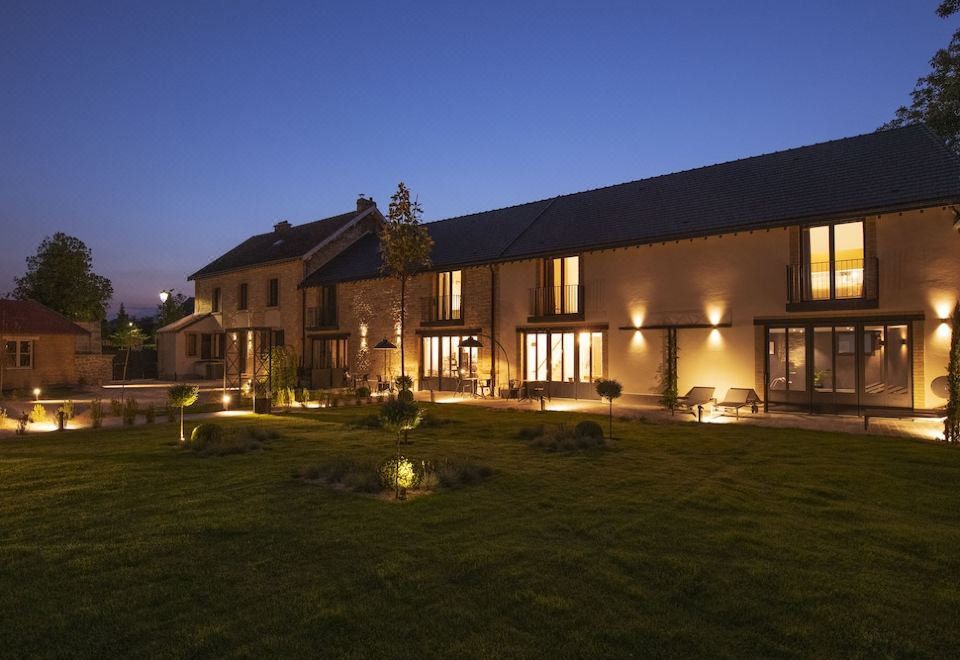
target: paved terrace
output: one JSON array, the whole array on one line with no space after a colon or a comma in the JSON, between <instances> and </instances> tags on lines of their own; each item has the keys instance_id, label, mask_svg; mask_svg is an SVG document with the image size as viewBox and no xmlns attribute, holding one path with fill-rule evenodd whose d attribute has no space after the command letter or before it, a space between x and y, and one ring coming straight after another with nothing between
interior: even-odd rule
<instances>
[{"instance_id":1,"label":"paved terrace","mask_svg":"<svg viewBox=\"0 0 960 660\"><path fill-rule=\"evenodd\" d=\"M702 423L715 424L743 424L773 428L789 428L864 434L864 418L852 415L821 415L779 412L751 413L748 407L740 410L740 419L732 415L724 415L708 410L704 411ZM943 418L870 418L868 434L916 438L931 441L943 436ZM639 403L615 402L613 408L615 416L646 420L655 423L697 423L696 416L688 413L672 413L657 406ZM460 395L448 392L436 392L433 399L438 403L536 411L540 409L540 400L522 401L474 397L468 394ZM548 411L578 411L594 414L608 414L608 404L598 401L579 401L564 399L545 400ZM429 392L420 392L416 397L421 400L430 400Z\"/></svg>"}]
</instances>

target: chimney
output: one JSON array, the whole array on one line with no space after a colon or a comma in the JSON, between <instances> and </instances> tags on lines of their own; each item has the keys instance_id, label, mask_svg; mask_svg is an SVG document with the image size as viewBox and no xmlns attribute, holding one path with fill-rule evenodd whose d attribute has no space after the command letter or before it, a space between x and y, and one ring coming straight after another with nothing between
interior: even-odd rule
<instances>
[{"instance_id":1,"label":"chimney","mask_svg":"<svg viewBox=\"0 0 960 660\"><path fill-rule=\"evenodd\" d=\"M371 198L367 198L362 194L358 197L356 205L358 213L362 212L372 207L376 207L376 202Z\"/></svg>"},{"instance_id":2,"label":"chimney","mask_svg":"<svg viewBox=\"0 0 960 660\"><path fill-rule=\"evenodd\" d=\"M283 232L287 230L291 227L290 223L286 220L279 220L274 226L274 232Z\"/></svg>"}]
</instances>

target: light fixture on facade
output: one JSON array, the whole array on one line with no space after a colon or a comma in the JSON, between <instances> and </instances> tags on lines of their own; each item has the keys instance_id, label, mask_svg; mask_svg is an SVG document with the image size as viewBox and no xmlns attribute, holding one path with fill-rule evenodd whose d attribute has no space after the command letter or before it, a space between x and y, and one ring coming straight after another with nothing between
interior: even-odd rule
<instances>
[{"instance_id":1,"label":"light fixture on facade","mask_svg":"<svg viewBox=\"0 0 960 660\"><path fill-rule=\"evenodd\" d=\"M166 303L170 296L170 291L164 290L162 290L159 294L160 299L162 303Z\"/></svg>"},{"instance_id":2,"label":"light fixture on facade","mask_svg":"<svg viewBox=\"0 0 960 660\"><path fill-rule=\"evenodd\" d=\"M34 388L33 392L36 401L39 401L39 397L41 393L41 389L39 388Z\"/></svg>"}]
</instances>

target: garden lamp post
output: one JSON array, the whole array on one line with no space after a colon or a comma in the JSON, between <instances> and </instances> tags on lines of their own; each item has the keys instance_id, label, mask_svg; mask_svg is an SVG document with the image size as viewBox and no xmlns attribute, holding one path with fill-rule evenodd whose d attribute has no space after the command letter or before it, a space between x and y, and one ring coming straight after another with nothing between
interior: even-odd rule
<instances>
[{"instance_id":1,"label":"garden lamp post","mask_svg":"<svg viewBox=\"0 0 960 660\"><path fill-rule=\"evenodd\" d=\"M488 337L503 353L507 371L507 386L510 387L510 367L508 354L500 342L488 335L481 333L475 333L477 338L472 336L460 342L460 348L483 348L483 344L479 339L479 337Z\"/></svg>"}]
</instances>

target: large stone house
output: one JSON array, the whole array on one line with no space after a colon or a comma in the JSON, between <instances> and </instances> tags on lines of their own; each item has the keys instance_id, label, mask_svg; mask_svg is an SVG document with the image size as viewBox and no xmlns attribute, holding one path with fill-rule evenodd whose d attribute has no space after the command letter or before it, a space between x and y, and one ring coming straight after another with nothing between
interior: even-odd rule
<instances>
[{"instance_id":1,"label":"large stone house","mask_svg":"<svg viewBox=\"0 0 960 660\"><path fill-rule=\"evenodd\" d=\"M256 383L264 389L272 347L284 346L301 360L303 355L305 325L314 323L317 305L309 293L297 288L304 277L359 238L374 230L383 219L372 200L360 198L352 211L317 221L294 226L284 220L275 224L272 231L251 237L188 277L195 282L195 306L193 314L158 330L159 377L177 379L208 378L224 381L228 388Z\"/></svg>"},{"instance_id":2,"label":"large stone house","mask_svg":"<svg viewBox=\"0 0 960 660\"><path fill-rule=\"evenodd\" d=\"M950 332L943 320L956 302L960 285L960 243L957 206L960 201L960 160L925 126L912 126L823 143L427 224L435 243L431 266L411 281L405 337L399 337L396 282L381 275L375 218L323 258L303 265L303 307L314 310L299 327L304 382L320 387L397 376L399 351L375 348L404 342L407 370L420 390L482 389L495 395L594 398L594 380L604 377L620 380L628 398L656 400L667 338L677 342L679 391L696 386L712 387L720 398L729 388L753 388L768 406L819 411L861 410L871 408L931 409L944 404L936 379L945 373ZM211 287L198 280L197 301L211 301Z\"/></svg>"}]
</instances>

